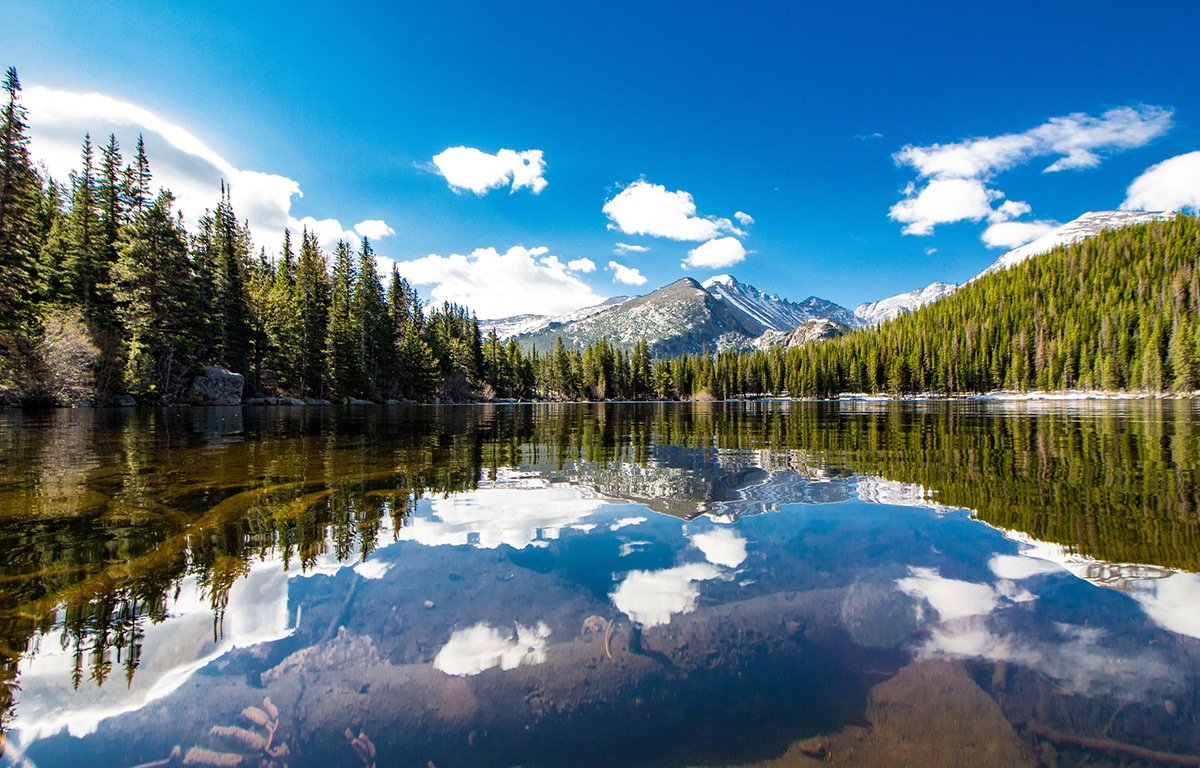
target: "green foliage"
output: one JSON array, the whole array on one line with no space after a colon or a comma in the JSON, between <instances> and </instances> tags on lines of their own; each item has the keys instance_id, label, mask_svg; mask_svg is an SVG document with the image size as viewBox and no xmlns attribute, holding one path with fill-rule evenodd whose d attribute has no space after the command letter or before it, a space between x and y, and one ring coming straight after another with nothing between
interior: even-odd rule
<instances>
[{"instance_id":1,"label":"green foliage","mask_svg":"<svg viewBox=\"0 0 1200 768\"><path fill-rule=\"evenodd\" d=\"M177 380L194 352L196 341L195 329L186 321L195 298L184 230L171 211L173 196L164 190L151 205L143 209L123 231L119 258L112 271L114 290L120 320L127 334L125 349L125 381L128 390L142 397L157 398L177 393Z\"/></svg>"},{"instance_id":2,"label":"green foliage","mask_svg":"<svg viewBox=\"0 0 1200 768\"><path fill-rule=\"evenodd\" d=\"M716 399L772 394L821 397L843 392L979 392L998 388L1192 390L1200 381L1200 228L1192 216L1109 232L970 283L951 297L873 329L785 350L704 352L654 360L644 338L629 351L603 338L581 350L558 341L542 358L490 333L485 339L471 310L448 303L429 309L394 268L384 290L368 240L357 251L340 242L329 265L314 232L303 231L296 255L288 232L278 259L253 258L249 230L236 216L228 187L190 236L172 210L169 192L152 201L150 165L140 136L133 163L124 167L114 135L96 158L90 135L84 138L80 169L66 185L40 178L29 163L26 115L15 70L10 69L4 87L8 98L0 123L0 358L0 390L15 391L38 343L38 320L57 308L75 308L99 354L94 379L99 396L131 391L145 398L170 400L180 393L183 373L199 363L219 364L246 375L250 394L286 394L301 397L411 398L538 397L567 400Z\"/></svg>"}]
</instances>

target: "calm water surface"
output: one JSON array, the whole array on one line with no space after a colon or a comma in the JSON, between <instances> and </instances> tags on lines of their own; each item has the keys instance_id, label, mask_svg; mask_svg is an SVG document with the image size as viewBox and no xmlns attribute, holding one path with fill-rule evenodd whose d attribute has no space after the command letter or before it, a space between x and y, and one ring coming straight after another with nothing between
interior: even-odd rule
<instances>
[{"instance_id":1,"label":"calm water surface","mask_svg":"<svg viewBox=\"0 0 1200 768\"><path fill-rule=\"evenodd\" d=\"M1200 419L1190 403L1039 405L779 403L0 412L0 707L6 739L0 765L490 766L962 765L1200 765L1200 484Z\"/></svg>"}]
</instances>

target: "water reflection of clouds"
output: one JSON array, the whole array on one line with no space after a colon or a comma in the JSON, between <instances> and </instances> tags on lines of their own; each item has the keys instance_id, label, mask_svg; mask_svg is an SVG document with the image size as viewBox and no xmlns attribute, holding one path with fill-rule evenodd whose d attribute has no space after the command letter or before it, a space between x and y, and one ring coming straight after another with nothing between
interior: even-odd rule
<instances>
[{"instance_id":1,"label":"water reflection of clouds","mask_svg":"<svg viewBox=\"0 0 1200 768\"><path fill-rule=\"evenodd\" d=\"M434 500L431 505L432 516L414 515L398 533L399 539L417 542L427 546L473 546L492 550L504 544L520 550L538 541L555 539L562 528L578 528L581 521L598 511L606 503L603 499L586 496L578 487L545 483L539 486L507 487L486 487Z\"/></svg>"},{"instance_id":2,"label":"water reflection of clouds","mask_svg":"<svg viewBox=\"0 0 1200 768\"><path fill-rule=\"evenodd\" d=\"M1016 556L997 556L991 561L993 571L1008 578L1021 579L1042 573L1065 572L1097 586L1119 589L1139 604L1149 619L1162 628L1183 635L1200 639L1200 613L1197 609L1197 597L1200 593L1200 575L1174 571L1160 567L1100 561L1068 550L1060 545L1036 540L1020 532L1003 531L1005 537L1018 542L1021 552Z\"/></svg>"},{"instance_id":3,"label":"water reflection of clouds","mask_svg":"<svg viewBox=\"0 0 1200 768\"><path fill-rule=\"evenodd\" d=\"M910 576L896 580L897 586L904 592L912 596L924 599L938 614L942 621L948 621L969 616L984 615L993 611L1000 603L1000 593L990 585L944 578L934 569L928 568L910 567Z\"/></svg>"},{"instance_id":4,"label":"water reflection of clouds","mask_svg":"<svg viewBox=\"0 0 1200 768\"><path fill-rule=\"evenodd\" d=\"M905 592L924 599L938 614L939 621L929 628L928 636L916 648L919 656L948 656L977 658L995 662L1010 662L1037 670L1071 693L1110 694L1132 700L1144 699L1150 692L1161 692L1176 686L1176 673L1160 653L1132 643L1125 643L1104 629L1057 622L1039 636L1019 628L1004 608L1036 598L1026 590L1017 588L1013 579L1025 579L1062 570L1051 563L1021 563L1019 557L995 556L989 564L994 574L1002 577L995 586L944 578L934 569L910 567L910 576L897 580L897 585Z\"/></svg>"},{"instance_id":5,"label":"water reflection of clouds","mask_svg":"<svg viewBox=\"0 0 1200 768\"><path fill-rule=\"evenodd\" d=\"M731 568L735 568L743 563L747 556L747 541L733 530L721 528L691 536L691 541L705 556L710 563Z\"/></svg>"},{"instance_id":6,"label":"water reflection of clouds","mask_svg":"<svg viewBox=\"0 0 1200 768\"><path fill-rule=\"evenodd\" d=\"M652 627L669 623L673 615L688 613L694 610L699 591L696 582L714 579L721 576L721 570L708 563L692 563L655 571L635 571L628 573L611 595L614 605L632 620L646 627Z\"/></svg>"},{"instance_id":7,"label":"water reflection of clouds","mask_svg":"<svg viewBox=\"0 0 1200 768\"><path fill-rule=\"evenodd\" d=\"M740 565L746 558L746 540L734 530L721 528L690 535L689 539L705 556L707 562L683 564L670 568L651 571L638 570L627 573L610 596L615 606L633 621L648 627L668 624L674 615L689 613L694 610L699 593L699 582L722 578L732 578L731 570Z\"/></svg>"},{"instance_id":8,"label":"water reflection of clouds","mask_svg":"<svg viewBox=\"0 0 1200 768\"><path fill-rule=\"evenodd\" d=\"M116 664L106 685L83 684L76 691L71 684L75 656L69 644L62 643L60 630L41 637L39 654L21 662L21 691L18 698L17 716L13 724L22 744L66 730L78 738L95 731L101 721L140 708L173 692L198 670L232 649L277 640L290 635L287 595L288 574L275 562L256 569L230 587L219 641L213 641L213 615L210 601L202 594L195 577L184 578L167 622L145 624L139 668L127 685L121 678L124 671Z\"/></svg>"},{"instance_id":9,"label":"water reflection of clouds","mask_svg":"<svg viewBox=\"0 0 1200 768\"><path fill-rule=\"evenodd\" d=\"M458 676L476 675L490 668L498 667L504 670L511 670L523 664L538 664L545 661L545 651L550 633L549 628L543 621L531 628L515 624L516 637L483 622L467 628L456 630L446 644L438 653L432 663L435 668L449 675Z\"/></svg>"}]
</instances>

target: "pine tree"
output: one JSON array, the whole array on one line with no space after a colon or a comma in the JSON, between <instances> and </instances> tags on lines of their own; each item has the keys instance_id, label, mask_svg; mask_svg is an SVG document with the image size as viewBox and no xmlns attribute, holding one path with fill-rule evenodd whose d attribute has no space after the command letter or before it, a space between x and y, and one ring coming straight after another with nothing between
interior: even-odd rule
<instances>
[{"instance_id":1,"label":"pine tree","mask_svg":"<svg viewBox=\"0 0 1200 768\"><path fill-rule=\"evenodd\" d=\"M297 299L300 304L300 313L303 329L303 336L300 378L303 393L312 396L319 396L325 393L327 387L324 364L327 346L330 293L330 288L325 259L320 250L316 235L305 228L303 232L297 268Z\"/></svg>"},{"instance_id":2,"label":"pine tree","mask_svg":"<svg viewBox=\"0 0 1200 768\"><path fill-rule=\"evenodd\" d=\"M0 349L19 342L28 330L32 319L30 298L35 286L35 267L40 245L37 241L35 215L41 190L40 181L29 159L26 110L19 100L21 88L15 68L10 67L7 71L3 86L7 99L0 122Z\"/></svg>"},{"instance_id":3,"label":"pine tree","mask_svg":"<svg viewBox=\"0 0 1200 768\"><path fill-rule=\"evenodd\" d=\"M88 317L111 297L106 296L104 286L108 285L109 277L103 255L104 242L99 215L94 153L89 135L85 135L81 158L82 166L79 173L72 175L72 194L68 217L69 230L66 269L72 297Z\"/></svg>"},{"instance_id":4,"label":"pine tree","mask_svg":"<svg viewBox=\"0 0 1200 768\"><path fill-rule=\"evenodd\" d=\"M137 396L156 398L173 396L178 377L190 361L195 346L186 322L194 301L185 233L179 221L172 216L173 196L164 190L151 206L144 208L124 231L119 258L112 271L119 317L127 335L124 372L126 384Z\"/></svg>"},{"instance_id":5,"label":"pine tree","mask_svg":"<svg viewBox=\"0 0 1200 768\"><path fill-rule=\"evenodd\" d=\"M360 394L361 384L358 323L354 309L356 277L351 247L345 241L339 241L336 246L333 265L327 338L326 363L330 386L338 397L348 397Z\"/></svg>"},{"instance_id":6,"label":"pine tree","mask_svg":"<svg viewBox=\"0 0 1200 768\"><path fill-rule=\"evenodd\" d=\"M127 211L133 214L140 213L152 202L150 188L152 178L144 144L143 136L139 134L136 151L135 162L124 169L122 188L124 204Z\"/></svg>"},{"instance_id":7,"label":"pine tree","mask_svg":"<svg viewBox=\"0 0 1200 768\"><path fill-rule=\"evenodd\" d=\"M304 351L304 337L303 316L296 278L296 268L289 230L285 230L281 256L273 271L273 280L269 287L263 323L269 352L266 364L274 379L274 388L291 393L303 393L302 375Z\"/></svg>"},{"instance_id":8,"label":"pine tree","mask_svg":"<svg viewBox=\"0 0 1200 768\"><path fill-rule=\"evenodd\" d=\"M390 351L395 342L392 326L376 266L374 254L368 239L364 237L361 242L354 294L354 310L358 340L359 369L362 377L360 388L362 392L374 398L379 398L381 388L388 372Z\"/></svg>"},{"instance_id":9,"label":"pine tree","mask_svg":"<svg viewBox=\"0 0 1200 768\"><path fill-rule=\"evenodd\" d=\"M200 231L193 249L193 261L200 293L198 304L198 324L208 359L237 372L249 375L253 338L249 305L248 282L250 242L248 231L237 221L226 186L222 183L220 202L214 211L200 218Z\"/></svg>"}]
</instances>

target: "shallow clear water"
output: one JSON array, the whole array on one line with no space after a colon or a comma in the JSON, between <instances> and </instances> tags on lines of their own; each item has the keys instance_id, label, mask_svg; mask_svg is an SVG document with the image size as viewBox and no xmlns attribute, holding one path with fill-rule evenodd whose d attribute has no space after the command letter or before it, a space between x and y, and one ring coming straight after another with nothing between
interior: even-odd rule
<instances>
[{"instance_id":1,"label":"shallow clear water","mask_svg":"<svg viewBox=\"0 0 1200 768\"><path fill-rule=\"evenodd\" d=\"M349 408L238 408L0 413L0 699L7 739L1 765L125 765L177 763L314 766L573 766L806 765L818 760L863 765L1162 765L1199 755L1200 566L1199 420L1190 403L1037 405L777 403Z\"/></svg>"}]
</instances>

